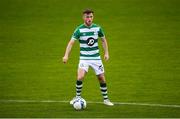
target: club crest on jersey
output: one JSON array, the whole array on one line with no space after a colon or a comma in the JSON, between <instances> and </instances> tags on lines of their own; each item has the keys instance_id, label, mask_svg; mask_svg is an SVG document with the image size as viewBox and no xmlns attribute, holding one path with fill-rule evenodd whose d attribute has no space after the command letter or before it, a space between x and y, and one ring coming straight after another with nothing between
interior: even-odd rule
<instances>
[{"instance_id":1,"label":"club crest on jersey","mask_svg":"<svg viewBox=\"0 0 180 119\"><path fill-rule=\"evenodd\" d=\"M91 37L87 39L87 45L89 46L93 46L95 42L95 39L92 37Z\"/></svg>"}]
</instances>

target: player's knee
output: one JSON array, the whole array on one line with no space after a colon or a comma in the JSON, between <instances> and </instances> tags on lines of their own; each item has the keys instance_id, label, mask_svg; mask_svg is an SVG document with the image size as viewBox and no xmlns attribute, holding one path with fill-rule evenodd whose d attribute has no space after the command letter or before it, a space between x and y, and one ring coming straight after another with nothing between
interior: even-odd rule
<instances>
[{"instance_id":1,"label":"player's knee","mask_svg":"<svg viewBox=\"0 0 180 119\"><path fill-rule=\"evenodd\" d=\"M99 79L99 82L102 83L106 83L105 79Z\"/></svg>"},{"instance_id":2,"label":"player's knee","mask_svg":"<svg viewBox=\"0 0 180 119\"><path fill-rule=\"evenodd\" d=\"M99 82L104 83L106 82L105 79L104 75L98 75L98 78Z\"/></svg>"},{"instance_id":3,"label":"player's knee","mask_svg":"<svg viewBox=\"0 0 180 119\"><path fill-rule=\"evenodd\" d=\"M81 69L78 69L78 73L77 78L79 80L83 80L85 76L86 73L85 70Z\"/></svg>"},{"instance_id":4,"label":"player's knee","mask_svg":"<svg viewBox=\"0 0 180 119\"><path fill-rule=\"evenodd\" d=\"M83 80L84 79L84 75L78 75L77 79L78 77L78 80Z\"/></svg>"}]
</instances>

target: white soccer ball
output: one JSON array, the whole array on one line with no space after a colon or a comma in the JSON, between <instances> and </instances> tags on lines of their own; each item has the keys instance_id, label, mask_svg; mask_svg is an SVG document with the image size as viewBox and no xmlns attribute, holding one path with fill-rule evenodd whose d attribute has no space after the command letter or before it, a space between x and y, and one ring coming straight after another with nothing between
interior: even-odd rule
<instances>
[{"instance_id":1,"label":"white soccer ball","mask_svg":"<svg viewBox=\"0 0 180 119\"><path fill-rule=\"evenodd\" d=\"M74 109L78 110L82 110L86 108L86 101L82 98L78 98L74 101L73 105Z\"/></svg>"}]
</instances>

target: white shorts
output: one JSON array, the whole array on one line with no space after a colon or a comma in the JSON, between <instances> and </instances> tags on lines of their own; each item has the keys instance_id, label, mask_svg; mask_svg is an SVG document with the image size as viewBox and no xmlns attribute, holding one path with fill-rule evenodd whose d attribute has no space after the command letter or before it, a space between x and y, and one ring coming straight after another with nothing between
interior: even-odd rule
<instances>
[{"instance_id":1,"label":"white shorts","mask_svg":"<svg viewBox=\"0 0 180 119\"><path fill-rule=\"evenodd\" d=\"M84 69L87 73L90 66L95 72L97 76L98 75L104 73L104 67L101 60L80 60L79 63L79 68Z\"/></svg>"}]
</instances>

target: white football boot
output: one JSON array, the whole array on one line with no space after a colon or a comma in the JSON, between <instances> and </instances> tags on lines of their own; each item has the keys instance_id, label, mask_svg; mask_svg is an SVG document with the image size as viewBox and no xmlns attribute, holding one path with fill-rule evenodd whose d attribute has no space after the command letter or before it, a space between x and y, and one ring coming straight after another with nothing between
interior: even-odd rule
<instances>
[{"instance_id":1,"label":"white football boot","mask_svg":"<svg viewBox=\"0 0 180 119\"><path fill-rule=\"evenodd\" d=\"M114 106L114 105L109 99L105 99L107 100L104 100L104 104L110 106Z\"/></svg>"}]
</instances>

